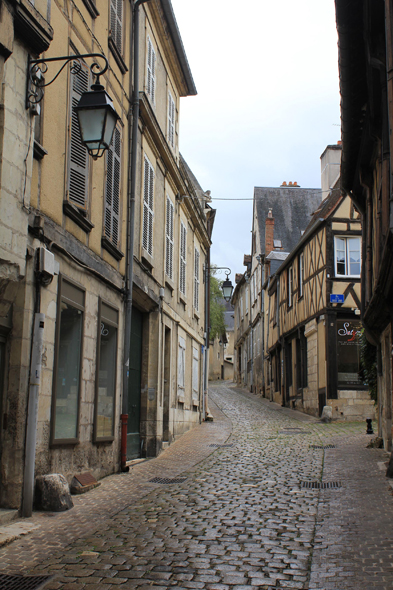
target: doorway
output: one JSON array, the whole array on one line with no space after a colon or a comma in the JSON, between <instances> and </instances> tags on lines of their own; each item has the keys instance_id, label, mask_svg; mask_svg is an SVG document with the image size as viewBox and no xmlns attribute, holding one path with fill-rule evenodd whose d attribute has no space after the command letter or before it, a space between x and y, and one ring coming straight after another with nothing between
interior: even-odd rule
<instances>
[{"instance_id":1,"label":"doorway","mask_svg":"<svg viewBox=\"0 0 393 590\"><path fill-rule=\"evenodd\" d=\"M131 331L130 354L130 369L129 380L128 403L127 445L127 461L141 457L140 424L141 402L141 372L142 350L142 334L143 314L134 307L132 308Z\"/></svg>"}]
</instances>

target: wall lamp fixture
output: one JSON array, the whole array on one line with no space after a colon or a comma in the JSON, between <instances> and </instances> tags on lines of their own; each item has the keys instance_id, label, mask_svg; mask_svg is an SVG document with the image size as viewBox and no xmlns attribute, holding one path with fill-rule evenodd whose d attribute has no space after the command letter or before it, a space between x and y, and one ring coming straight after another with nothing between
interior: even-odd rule
<instances>
[{"instance_id":1,"label":"wall lamp fixture","mask_svg":"<svg viewBox=\"0 0 393 590\"><path fill-rule=\"evenodd\" d=\"M74 108L78 116L82 142L89 154L94 159L101 157L111 144L113 134L116 124L120 117L114 108L112 100L99 81L99 77L107 71L109 65L106 57L99 53L90 53L88 54L56 57L34 60L29 57L28 64L28 78L26 102L26 108L36 105L43 99L45 88L54 82L68 63L73 62L70 69L72 73L76 74L82 69L81 60L87 58L96 58L104 60L104 65L102 69L96 61L90 66L90 70L95 79L90 91L82 93L78 105ZM49 82L45 82L43 76L48 70L48 62L64 62L56 74Z\"/></svg>"},{"instance_id":2,"label":"wall lamp fixture","mask_svg":"<svg viewBox=\"0 0 393 590\"><path fill-rule=\"evenodd\" d=\"M228 303L231 299L233 290L233 283L229 280L229 276L232 271L227 267L220 267L214 266L211 268L215 271L216 270L224 270L227 278L223 282L221 288L223 295L224 300ZM207 279L210 272L210 268L207 264L205 267L206 279L206 284L208 283Z\"/></svg>"}]
</instances>

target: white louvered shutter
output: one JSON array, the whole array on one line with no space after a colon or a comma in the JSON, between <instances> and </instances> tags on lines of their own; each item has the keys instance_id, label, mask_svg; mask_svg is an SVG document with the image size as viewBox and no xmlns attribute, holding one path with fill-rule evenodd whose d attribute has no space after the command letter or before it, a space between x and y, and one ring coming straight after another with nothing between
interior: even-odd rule
<instances>
[{"instance_id":1,"label":"white louvered shutter","mask_svg":"<svg viewBox=\"0 0 393 590\"><path fill-rule=\"evenodd\" d=\"M192 394L193 400L199 400L199 352L197 347L193 347L193 354L192 377Z\"/></svg>"},{"instance_id":2,"label":"white louvered shutter","mask_svg":"<svg viewBox=\"0 0 393 590\"><path fill-rule=\"evenodd\" d=\"M197 248L195 248L194 267L194 307L197 312L199 309L199 287L200 283L199 274L199 268L200 254Z\"/></svg>"},{"instance_id":3,"label":"white louvered shutter","mask_svg":"<svg viewBox=\"0 0 393 590\"><path fill-rule=\"evenodd\" d=\"M145 155L144 176L144 197L143 220L143 228L142 245L147 252L151 257L153 254L153 228L154 194L154 169Z\"/></svg>"},{"instance_id":4,"label":"white louvered shutter","mask_svg":"<svg viewBox=\"0 0 393 590\"><path fill-rule=\"evenodd\" d=\"M120 198L121 155L121 134L119 129L115 128L113 138L107 154L107 175L105 205L105 227L104 229L106 237L117 247L119 240L119 220Z\"/></svg>"},{"instance_id":5,"label":"white louvered shutter","mask_svg":"<svg viewBox=\"0 0 393 590\"><path fill-rule=\"evenodd\" d=\"M155 93L156 81L155 77L156 61L156 54L151 41L148 36L147 61L147 92L151 99L154 105L155 102Z\"/></svg>"},{"instance_id":6,"label":"white louvered shutter","mask_svg":"<svg viewBox=\"0 0 393 590\"><path fill-rule=\"evenodd\" d=\"M110 0L110 29L111 38L116 47L120 54L122 51L122 27L123 5L123 0Z\"/></svg>"},{"instance_id":7,"label":"white louvered shutter","mask_svg":"<svg viewBox=\"0 0 393 590\"><path fill-rule=\"evenodd\" d=\"M185 386L185 350L186 346L185 339L180 336L179 337L178 363L178 390L182 390L178 393L183 393Z\"/></svg>"},{"instance_id":8,"label":"white louvered shutter","mask_svg":"<svg viewBox=\"0 0 393 590\"><path fill-rule=\"evenodd\" d=\"M71 111L70 134L69 176L68 181L68 197L69 201L80 208L87 209L88 183L88 165L89 163L87 150L82 143L78 117L75 109L83 93L89 90L89 71L86 64L82 63L80 71L71 75Z\"/></svg>"},{"instance_id":9,"label":"white louvered shutter","mask_svg":"<svg viewBox=\"0 0 393 590\"><path fill-rule=\"evenodd\" d=\"M168 141L172 148L174 147L175 143L175 103L173 98L170 92L168 94Z\"/></svg>"},{"instance_id":10,"label":"white louvered shutter","mask_svg":"<svg viewBox=\"0 0 393 590\"><path fill-rule=\"evenodd\" d=\"M181 221L180 251L180 273L179 288L180 292L184 295L186 294L186 234L187 234L185 225Z\"/></svg>"},{"instance_id":11,"label":"white louvered shutter","mask_svg":"<svg viewBox=\"0 0 393 590\"><path fill-rule=\"evenodd\" d=\"M173 281L173 260L174 240L173 235L174 213L174 207L171 200L167 195L166 225L166 273L169 278Z\"/></svg>"}]
</instances>

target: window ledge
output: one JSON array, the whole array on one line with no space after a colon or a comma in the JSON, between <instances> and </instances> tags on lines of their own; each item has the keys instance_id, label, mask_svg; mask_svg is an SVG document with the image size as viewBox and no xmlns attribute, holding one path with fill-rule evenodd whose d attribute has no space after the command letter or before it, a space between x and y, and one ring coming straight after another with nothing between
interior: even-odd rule
<instances>
[{"instance_id":1,"label":"window ledge","mask_svg":"<svg viewBox=\"0 0 393 590\"><path fill-rule=\"evenodd\" d=\"M183 293L179 292L179 300L182 304L183 302L183 304L186 309L187 304L187 300L185 295Z\"/></svg>"},{"instance_id":2,"label":"window ledge","mask_svg":"<svg viewBox=\"0 0 393 590\"><path fill-rule=\"evenodd\" d=\"M124 75L128 70L127 66L122 56L114 42L111 36L109 36L108 43L109 48L122 74Z\"/></svg>"},{"instance_id":3,"label":"window ledge","mask_svg":"<svg viewBox=\"0 0 393 590\"><path fill-rule=\"evenodd\" d=\"M165 285L171 292L173 296L174 288L175 288L174 285L173 281L167 276L166 276L165 281Z\"/></svg>"},{"instance_id":4,"label":"window ledge","mask_svg":"<svg viewBox=\"0 0 393 590\"><path fill-rule=\"evenodd\" d=\"M200 318L200 312L194 308L194 316L198 321Z\"/></svg>"},{"instance_id":5,"label":"window ledge","mask_svg":"<svg viewBox=\"0 0 393 590\"><path fill-rule=\"evenodd\" d=\"M153 264L153 259L148 253L148 252L143 249L142 251L141 260L141 261L143 264L147 269L150 273L152 271L154 267Z\"/></svg>"},{"instance_id":6,"label":"window ledge","mask_svg":"<svg viewBox=\"0 0 393 590\"><path fill-rule=\"evenodd\" d=\"M82 0L90 15L93 19L97 18L99 15L100 14L96 6L96 4L94 0Z\"/></svg>"},{"instance_id":7,"label":"window ledge","mask_svg":"<svg viewBox=\"0 0 393 590\"><path fill-rule=\"evenodd\" d=\"M34 7L29 0L17 0L15 3L15 28L23 39L26 44L34 54L40 54L48 49L53 38L53 29L50 25Z\"/></svg>"},{"instance_id":8,"label":"window ledge","mask_svg":"<svg viewBox=\"0 0 393 590\"><path fill-rule=\"evenodd\" d=\"M41 144L34 140L33 155L34 158L38 160L42 160L44 157L44 156L48 154L47 150L44 149Z\"/></svg>"},{"instance_id":9,"label":"window ledge","mask_svg":"<svg viewBox=\"0 0 393 590\"><path fill-rule=\"evenodd\" d=\"M124 256L123 252L114 245L107 237L108 236L102 236L101 243L102 247L106 250L118 261L120 261Z\"/></svg>"},{"instance_id":10,"label":"window ledge","mask_svg":"<svg viewBox=\"0 0 393 590\"><path fill-rule=\"evenodd\" d=\"M94 224L84 216L82 212L74 205L67 201L63 201L63 210L64 214L74 221L77 225L87 233L89 233L94 228Z\"/></svg>"}]
</instances>

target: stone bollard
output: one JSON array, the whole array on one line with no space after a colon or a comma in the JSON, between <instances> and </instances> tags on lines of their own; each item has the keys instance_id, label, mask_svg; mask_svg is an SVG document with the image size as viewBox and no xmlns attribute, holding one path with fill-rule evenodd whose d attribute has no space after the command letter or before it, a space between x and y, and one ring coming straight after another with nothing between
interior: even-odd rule
<instances>
[{"instance_id":1,"label":"stone bollard","mask_svg":"<svg viewBox=\"0 0 393 590\"><path fill-rule=\"evenodd\" d=\"M372 425L372 420L373 419L369 418L367 420L366 418L367 427L366 434L374 434L373 428Z\"/></svg>"}]
</instances>

